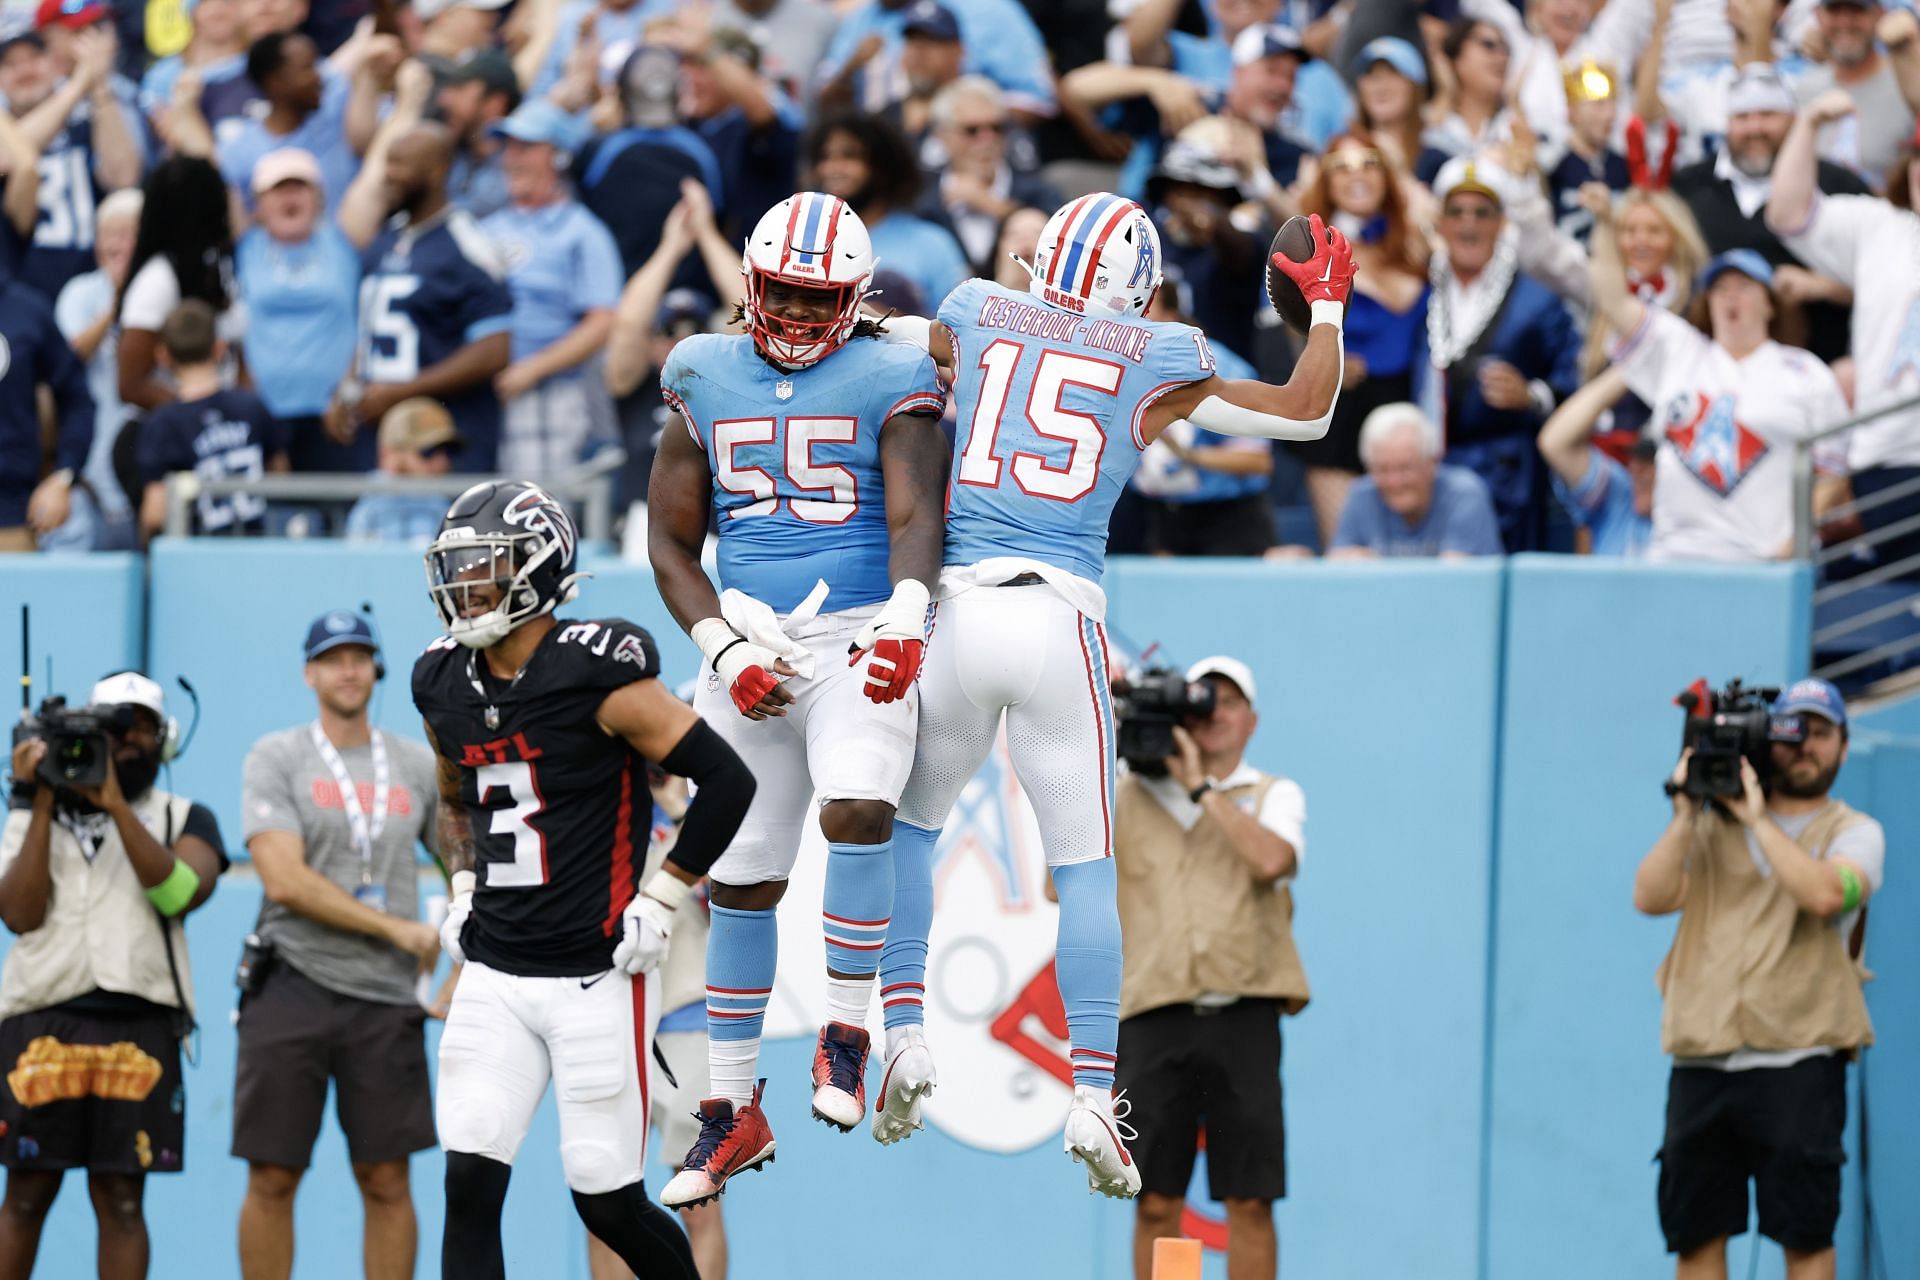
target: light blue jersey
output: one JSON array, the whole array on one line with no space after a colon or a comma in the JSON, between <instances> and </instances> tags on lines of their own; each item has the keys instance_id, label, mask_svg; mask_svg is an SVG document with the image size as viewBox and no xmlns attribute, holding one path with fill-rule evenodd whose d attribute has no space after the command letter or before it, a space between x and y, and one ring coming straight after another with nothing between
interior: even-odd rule
<instances>
[{"instance_id":1,"label":"light blue jersey","mask_svg":"<svg viewBox=\"0 0 1920 1280\"><path fill-rule=\"evenodd\" d=\"M1097 583L1102 576L1109 518L1113 505L1137 467L1144 444L1139 435L1149 406L1168 391L1215 375L1213 357L1200 330L1184 324L1080 315L986 280L972 279L950 293L937 314L953 338L958 427L949 502L945 563L964 566L995 557L1021 557L1048 564Z\"/></svg>"},{"instance_id":2,"label":"light blue jersey","mask_svg":"<svg viewBox=\"0 0 1920 1280\"><path fill-rule=\"evenodd\" d=\"M830 585L824 611L838 611L882 602L890 597L889 542L880 460L880 431L895 414L941 415L946 400L928 354L913 346L857 338L806 369L783 373L762 358L747 335L702 334L676 344L661 373L662 392L705 453L713 477L712 500L719 517L719 575L722 588L736 588L784 614L797 607L821 578Z\"/></svg>"}]
</instances>

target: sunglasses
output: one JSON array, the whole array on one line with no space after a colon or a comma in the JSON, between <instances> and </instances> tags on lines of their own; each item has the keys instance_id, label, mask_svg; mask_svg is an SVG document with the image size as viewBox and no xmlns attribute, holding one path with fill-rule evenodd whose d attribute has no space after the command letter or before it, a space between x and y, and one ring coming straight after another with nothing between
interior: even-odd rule
<instances>
[{"instance_id":1,"label":"sunglasses","mask_svg":"<svg viewBox=\"0 0 1920 1280\"><path fill-rule=\"evenodd\" d=\"M963 135L970 138L988 134L997 135L1002 134L1005 130L1005 123L998 121L961 124L955 125L956 131Z\"/></svg>"},{"instance_id":2,"label":"sunglasses","mask_svg":"<svg viewBox=\"0 0 1920 1280\"><path fill-rule=\"evenodd\" d=\"M1327 155L1323 163L1331 173L1377 170L1383 166L1380 154L1372 148L1358 148L1346 147Z\"/></svg>"}]
</instances>

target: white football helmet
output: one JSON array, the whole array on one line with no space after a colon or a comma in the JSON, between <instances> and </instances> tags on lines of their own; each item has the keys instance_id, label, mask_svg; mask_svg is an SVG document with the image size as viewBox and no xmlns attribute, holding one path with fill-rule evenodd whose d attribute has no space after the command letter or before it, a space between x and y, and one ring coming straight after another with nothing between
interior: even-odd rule
<instances>
[{"instance_id":1,"label":"white football helmet","mask_svg":"<svg viewBox=\"0 0 1920 1280\"><path fill-rule=\"evenodd\" d=\"M1053 214L1041 233L1031 270L1030 292L1044 302L1079 313L1123 317L1143 315L1164 274L1160 239L1151 219L1137 203L1110 193L1096 192L1069 202Z\"/></svg>"},{"instance_id":2,"label":"white football helmet","mask_svg":"<svg viewBox=\"0 0 1920 1280\"><path fill-rule=\"evenodd\" d=\"M747 241L741 269L746 279L745 316L757 346L764 354L784 367L799 368L815 363L845 343L858 319L860 302L866 297L876 264L869 234L859 216L840 198L817 192L798 192L763 214ZM826 321L802 321L772 316L765 308L765 291L771 282L835 292L835 314Z\"/></svg>"}]
</instances>

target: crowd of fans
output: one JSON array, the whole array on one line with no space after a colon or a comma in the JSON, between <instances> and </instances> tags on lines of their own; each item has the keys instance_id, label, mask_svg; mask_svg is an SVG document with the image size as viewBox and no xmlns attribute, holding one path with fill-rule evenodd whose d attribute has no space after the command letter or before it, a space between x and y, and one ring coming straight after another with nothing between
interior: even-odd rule
<instances>
[{"instance_id":1,"label":"crowd of fans","mask_svg":"<svg viewBox=\"0 0 1920 1280\"><path fill-rule=\"evenodd\" d=\"M1874 0L577 0L8 0L0 30L0 549L137 547L163 523L165 474L506 472L541 480L621 446L620 507L638 509L666 410L656 372L678 338L731 324L743 234L766 208L803 186L844 197L869 226L880 265L876 309L925 314L972 273L1018 284L1045 217L1063 198L1107 188L1143 201L1161 230L1169 279L1153 314L1200 325L1228 374L1284 381L1297 346L1265 301L1263 259L1275 228L1293 213L1319 213L1357 246L1344 393L1325 439L1277 448L1179 427L1157 443L1113 519L1112 550L1166 554L1443 555L1549 550L1735 560L1785 555L1791 539L1794 446L1849 415L1920 393L1920 274L1915 268L1920 21ZM1816 509L1920 478L1920 416L1906 414L1825 445ZM373 479L369 509L333 512L333 533L418 539L432 521ZM198 531L285 531L287 513L254 500L201 497ZM1899 492L1861 519L1884 527L1920 513L1920 497Z\"/></svg>"}]
</instances>

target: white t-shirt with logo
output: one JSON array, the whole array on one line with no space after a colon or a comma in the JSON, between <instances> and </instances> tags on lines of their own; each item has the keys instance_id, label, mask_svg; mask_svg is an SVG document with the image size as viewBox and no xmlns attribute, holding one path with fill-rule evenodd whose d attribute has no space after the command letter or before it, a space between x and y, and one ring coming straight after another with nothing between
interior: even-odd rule
<instances>
[{"instance_id":1,"label":"white t-shirt with logo","mask_svg":"<svg viewBox=\"0 0 1920 1280\"><path fill-rule=\"evenodd\" d=\"M1768 341L1740 360L1681 318L1660 308L1648 308L1642 324L1614 347L1614 359L1632 391L1654 409L1647 430L1659 440L1649 559L1751 561L1775 558L1786 550L1792 534L1792 472L1794 444L1845 418L1850 411L1831 369L1807 352ZM1845 446L1835 443L1816 452L1816 469L1835 472L1844 466Z\"/></svg>"},{"instance_id":2,"label":"white t-shirt with logo","mask_svg":"<svg viewBox=\"0 0 1920 1280\"><path fill-rule=\"evenodd\" d=\"M1805 229L1781 237L1787 248L1813 269L1849 285L1854 291L1852 353L1855 361L1856 409L1864 412L1920 394L1920 216L1899 209L1875 196L1825 196L1818 193ZM1909 410L1864 425L1851 432L1847 461L1855 469L1892 465L1920 466L1920 413Z\"/></svg>"}]
</instances>

